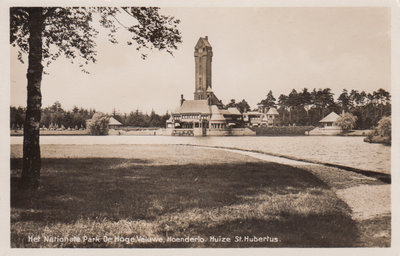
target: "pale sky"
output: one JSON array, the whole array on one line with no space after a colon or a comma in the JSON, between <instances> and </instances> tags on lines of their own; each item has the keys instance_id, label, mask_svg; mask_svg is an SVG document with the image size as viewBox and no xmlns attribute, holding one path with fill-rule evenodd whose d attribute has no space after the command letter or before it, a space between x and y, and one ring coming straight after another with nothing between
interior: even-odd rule
<instances>
[{"instance_id":1,"label":"pale sky","mask_svg":"<svg viewBox=\"0 0 400 256\"><path fill-rule=\"evenodd\" d=\"M252 108L271 90L276 98L282 93L287 94L294 88L299 91L303 88L332 88L336 99L343 88L371 92L380 88L390 91L390 8L345 7L341 8L308 7L260 8L220 8L164 8L161 13L173 15L182 20L179 26L183 40L173 57L164 52L154 51L143 62L134 47L121 43L117 45L110 44L104 37L97 38L98 50L98 63L87 66L90 75L82 73L77 66L62 59L52 63L42 81L43 106L47 106L59 100L65 109L70 109L75 105L110 113L114 107L121 112L129 112L138 109L149 113L153 108L159 115L172 110L177 106L181 93L187 99L192 99L195 85L194 76L194 61L193 50L198 39L207 35L213 48L212 83L214 93L226 104L233 98L237 100L246 99ZM26 106L26 64L20 64L16 57L16 50L11 50L11 105Z\"/></svg>"}]
</instances>

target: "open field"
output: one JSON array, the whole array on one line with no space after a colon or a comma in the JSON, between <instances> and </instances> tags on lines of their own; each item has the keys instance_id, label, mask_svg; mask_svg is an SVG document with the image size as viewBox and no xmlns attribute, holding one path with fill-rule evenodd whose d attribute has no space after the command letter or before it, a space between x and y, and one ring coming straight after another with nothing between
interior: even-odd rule
<instances>
[{"instance_id":1,"label":"open field","mask_svg":"<svg viewBox=\"0 0 400 256\"><path fill-rule=\"evenodd\" d=\"M40 135L43 136L78 136L89 135L89 134L88 130L58 130L60 131L54 130L40 130ZM10 133L11 136L23 136L23 130L11 130Z\"/></svg>"},{"instance_id":2,"label":"open field","mask_svg":"<svg viewBox=\"0 0 400 256\"><path fill-rule=\"evenodd\" d=\"M22 145L11 145L11 247L316 247L390 246L390 215L360 220L354 219L350 207L334 193L338 189L346 189L361 185L381 185L381 181L329 167L304 166L300 168L262 161L243 155L219 150L173 145L42 145L42 176L40 189L32 194L17 189L17 182L22 166ZM44 241L45 238L74 237L98 237L100 241ZM184 238L189 236L205 238L204 242L167 242L168 238ZM231 242L212 242L210 236L230 237ZM137 241L138 237L159 239L165 242ZM114 240L116 236L137 239L132 241ZM262 242L246 241L255 237L266 237ZM30 235L40 237L40 241L34 242L27 240ZM113 240L106 243L102 240L105 235Z\"/></svg>"}]
</instances>

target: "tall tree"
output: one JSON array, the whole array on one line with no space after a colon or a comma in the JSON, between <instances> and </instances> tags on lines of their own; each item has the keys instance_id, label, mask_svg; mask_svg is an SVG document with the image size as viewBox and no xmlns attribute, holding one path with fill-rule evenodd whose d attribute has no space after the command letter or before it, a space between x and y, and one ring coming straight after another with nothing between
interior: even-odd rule
<instances>
[{"instance_id":1,"label":"tall tree","mask_svg":"<svg viewBox=\"0 0 400 256\"><path fill-rule=\"evenodd\" d=\"M334 94L332 93L330 88L324 88L322 91L323 106L325 107L329 107L335 105L334 99L333 96Z\"/></svg>"},{"instance_id":2,"label":"tall tree","mask_svg":"<svg viewBox=\"0 0 400 256\"><path fill-rule=\"evenodd\" d=\"M295 89L291 89L293 90L289 93L288 98L288 104L292 109L300 105L300 98L298 93Z\"/></svg>"},{"instance_id":3,"label":"tall tree","mask_svg":"<svg viewBox=\"0 0 400 256\"><path fill-rule=\"evenodd\" d=\"M301 107L302 106L306 112L307 116L307 120L306 124L309 125L310 123L309 111L312 107L313 105L313 101L311 93L309 92L307 88L303 88L303 91L299 93Z\"/></svg>"},{"instance_id":4,"label":"tall tree","mask_svg":"<svg viewBox=\"0 0 400 256\"><path fill-rule=\"evenodd\" d=\"M23 158L23 167L21 179L21 185L25 188L38 188L41 165L39 139L39 127L41 116L41 107L42 103L41 86L44 64L48 65L62 55L73 61L77 56L82 61L78 65L86 72L83 68L85 64L96 62L96 44L95 39L99 32L92 25L93 18L99 17L99 23L109 31L108 38L110 42L117 43L116 34L119 29L123 29L129 32L132 37L127 43L131 45L135 45L137 50L144 48L164 50L170 53L177 48L177 44L181 42L181 35L177 27L180 21L174 17L161 15L158 8L132 7L113 8L109 7L72 8L50 7L12 7L10 11L10 44L19 49L18 57L22 62L22 54L28 54L27 85L27 106L24 127ZM124 25L120 17L122 14L135 20L134 25ZM146 58L146 54L142 52L142 58Z\"/></svg>"},{"instance_id":5,"label":"tall tree","mask_svg":"<svg viewBox=\"0 0 400 256\"><path fill-rule=\"evenodd\" d=\"M381 88L378 90L373 92L373 97L375 100L377 104L379 109L379 114L381 118L383 115L384 106L390 101L390 93L385 90Z\"/></svg>"},{"instance_id":6,"label":"tall tree","mask_svg":"<svg viewBox=\"0 0 400 256\"><path fill-rule=\"evenodd\" d=\"M281 94L278 99L278 104L280 107L280 108L282 115L282 119L281 117L283 124L287 125L285 112L289 109L288 100L288 96Z\"/></svg>"},{"instance_id":7,"label":"tall tree","mask_svg":"<svg viewBox=\"0 0 400 256\"><path fill-rule=\"evenodd\" d=\"M275 107L276 103L276 100L274 96L273 95L272 91L270 90L266 96L266 98L262 100L261 101L261 102L257 104L262 108L262 112L264 112L268 109L272 107Z\"/></svg>"},{"instance_id":8,"label":"tall tree","mask_svg":"<svg viewBox=\"0 0 400 256\"><path fill-rule=\"evenodd\" d=\"M232 107L236 107L236 100L235 99L231 99L230 102L225 106L231 108Z\"/></svg>"},{"instance_id":9,"label":"tall tree","mask_svg":"<svg viewBox=\"0 0 400 256\"><path fill-rule=\"evenodd\" d=\"M349 95L350 106L351 105L353 107L358 107L361 103L361 97L360 93L356 90L352 89Z\"/></svg>"},{"instance_id":10,"label":"tall tree","mask_svg":"<svg viewBox=\"0 0 400 256\"><path fill-rule=\"evenodd\" d=\"M300 100L300 104L303 106L311 105L313 103L312 100L312 96L310 92L309 93L308 88L303 88L303 89L299 94Z\"/></svg>"},{"instance_id":11,"label":"tall tree","mask_svg":"<svg viewBox=\"0 0 400 256\"><path fill-rule=\"evenodd\" d=\"M289 93L288 97L287 102L289 113L289 122L291 125L292 121L292 117L294 110L298 108L299 105L300 107L300 98L298 92L294 89Z\"/></svg>"},{"instance_id":12,"label":"tall tree","mask_svg":"<svg viewBox=\"0 0 400 256\"><path fill-rule=\"evenodd\" d=\"M240 100L240 102L236 104L236 108L242 113L250 111L250 106L246 100L244 99L243 98L241 102Z\"/></svg>"},{"instance_id":13,"label":"tall tree","mask_svg":"<svg viewBox=\"0 0 400 256\"><path fill-rule=\"evenodd\" d=\"M348 112L349 108L351 105L351 98L349 94L348 93L347 89L343 89L342 93L339 95L338 100L339 103L342 109L343 110L347 112Z\"/></svg>"},{"instance_id":14,"label":"tall tree","mask_svg":"<svg viewBox=\"0 0 400 256\"><path fill-rule=\"evenodd\" d=\"M246 112L250 110L250 106L249 105L245 99L242 99L242 101L238 102L237 103L235 99L231 99L230 101L231 102L226 105L227 108L237 108L241 113Z\"/></svg>"},{"instance_id":15,"label":"tall tree","mask_svg":"<svg viewBox=\"0 0 400 256\"><path fill-rule=\"evenodd\" d=\"M367 95L365 91L362 91L360 94L360 105L364 106L366 102Z\"/></svg>"}]
</instances>

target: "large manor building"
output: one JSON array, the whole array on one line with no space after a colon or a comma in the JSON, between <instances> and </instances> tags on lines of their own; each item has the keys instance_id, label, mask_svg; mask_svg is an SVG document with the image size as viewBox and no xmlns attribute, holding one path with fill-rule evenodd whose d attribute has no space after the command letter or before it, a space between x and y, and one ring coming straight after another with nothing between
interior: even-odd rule
<instances>
[{"instance_id":1,"label":"large manor building","mask_svg":"<svg viewBox=\"0 0 400 256\"><path fill-rule=\"evenodd\" d=\"M167 128L172 129L171 135L219 135L232 134L238 130L234 128L240 128L243 124L243 118L241 113L235 108L224 108L222 103L213 92L212 87L212 60L213 54L212 49L207 36L199 39L194 49L195 65L195 88L193 100L185 100L181 94L180 105L172 112L171 117L167 122Z\"/></svg>"},{"instance_id":2,"label":"large manor building","mask_svg":"<svg viewBox=\"0 0 400 256\"><path fill-rule=\"evenodd\" d=\"M246 123L249 126L257 126L261 125L270 126L274 126L278 113L275 108L271 108L268 112L254 112L242 113L236 108L231 108L225 107L212 90L212 62L213 52L207 36L199 39L194 49L195 65L195 88L193 100L185 100L182 94L179 106L172 112L171 117L167 122L167 127L172 135L195 135L199 136L212 135L255 135L255 132L245 127Z\"/></svg>"}]
</instances>

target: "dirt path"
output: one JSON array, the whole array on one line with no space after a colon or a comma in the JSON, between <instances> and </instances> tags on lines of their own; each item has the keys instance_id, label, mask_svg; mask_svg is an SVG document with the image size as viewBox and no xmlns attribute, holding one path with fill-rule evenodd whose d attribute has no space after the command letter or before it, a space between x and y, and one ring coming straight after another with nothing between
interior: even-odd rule
<instances>
[{"instance_id":1,"label":"dirt path","mask_svg":"<svg viewBox=\"0 0 400 256\"><path fill-rule=\"evenodd\" d=\"M363 221L372 219L377 217L391 215L391 202L390 197L391 188L390 184L385 184L376 179L359 174L321 165L274 156L265 154L234 149L215 148L213 149L227 151L242 154L266 161L275 162L281 164L289 165L300 168L306 169L314 174L329 185L336 193L338 197L348 204L352 211L352 218L357 221ZM336 177L333 173L337 173Z\"/></svg>"},{"instance_id":2,"label":"dirt path","mask_svg":"<svg viewBox=\"0 0 400 256\"><path fill-rule=\"evenodd\" d=\"M352 218L356 223L359 232L357 240L358 246L365 247L387 247L391 246L391 185L375 178L337 168L319 164L315 164L278 157L265 154L238 150L222 149L251 156L261 160L274 162L304 169L312 173L328 185L336 194L336 195L350 207L352 211Z\"/></svg>"},{"instance_id":3,"label":"dirt path","mask_svg":"<svg viewBox=\"0 0 400 256\"><path fill-rule=\"evenodd\" d=\"M390 185L359 185L359 186L342 189L336 191L337 195L350 206L353 212L353 219L361 221L366 220L385 215L391 215Z\"/></svg>"}]
</instances>

